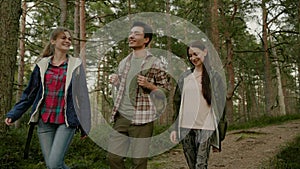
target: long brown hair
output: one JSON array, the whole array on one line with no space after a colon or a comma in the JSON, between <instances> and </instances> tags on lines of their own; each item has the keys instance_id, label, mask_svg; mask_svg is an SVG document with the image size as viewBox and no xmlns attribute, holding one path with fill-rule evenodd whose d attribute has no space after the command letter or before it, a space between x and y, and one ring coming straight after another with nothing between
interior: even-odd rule
<instances>
[{"instance_id":1,"label":"long brown hair","mask_svg":"<svg viewBox=\"0 0 300 169\"><path fill-rule=\"evenodd\" d=\"M67 32L69 32L72 38L72 36L71 31L68 29L63 27L59 27L55 29L51 32L48 44L45 47L42 53L42 57L47 57L53 55L55 51L54 45L52 43L51 45L51 40L56 40L58 36L62 33Z\"/></svg>"},{"instance_id":2,"label":"long brown hair","mask_svg":"<svg viewBox=\"0 0 300 169\"><path fill-rule=\"evenodd\" d=\"M210 66L209 61L208 54L207 54L204 60L203 64L202 81L202 93L208 105L211 105L211 84L209 76ZM200 41L193 41L187 48L187 53L188 59L192 65L193 66L194 66L190 60L189 57L189 48L192 47L198 48L202 50L203 52L206 48L206 46ZM194 72L194 67L192 69Z\"/></svg>"}]
</instances>

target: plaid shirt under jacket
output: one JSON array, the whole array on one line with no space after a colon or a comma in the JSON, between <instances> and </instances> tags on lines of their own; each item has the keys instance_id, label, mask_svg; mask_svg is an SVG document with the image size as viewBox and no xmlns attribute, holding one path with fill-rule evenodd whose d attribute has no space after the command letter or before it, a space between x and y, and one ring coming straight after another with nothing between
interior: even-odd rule
<instances>
[{"instance_id":1,"label":"plaid shirt under jacket","mask_svg":"<svg viewBox=\"0 0 300 169\"><path fill-rule=\"evenodd\" d=\"M64 111L65 105L65 86L68 62L66 61L62 64L58 66L54 66L52 65L52 61L49 61L49 66L45 74L45 92L44 105L42 106L41 113L41 117L43 121L43 122L47 123L48 122L56 124L61 124L65 123Z\"/></svg>"},{"instance_id":2,"label":"plaid shirt under jacket","mask_svg":"<svg viewBox=\"0 0 300 169\"><path fill-rule=\"evenodd\" d=\"M154 91L150 91L139 86L136 84L130 87L130 89L136 88L131 92L129 90L129 95L136 98L132 98L135 102L135 111L132 118L132 124L139 125L151 122L158 118L156 113L156 109L150 98L150 93ZM146 56L141 65L141 70L142 70L140 74L146 77L148 82L152 83L158 87L158 91L155 92L163 93L166 97L170 90L169 78L166 71L166 67L159 58L154 57L148 50ZM124 59L120 62L119 67L119 71L118 75L119 75L120 82L116 98L114 104L111 120L113 123L115 120L115 116L122 101L124 94L126 83L128 73L130 69L131 59L133 54L131 53Z\"/></svg>"}]
</instances>

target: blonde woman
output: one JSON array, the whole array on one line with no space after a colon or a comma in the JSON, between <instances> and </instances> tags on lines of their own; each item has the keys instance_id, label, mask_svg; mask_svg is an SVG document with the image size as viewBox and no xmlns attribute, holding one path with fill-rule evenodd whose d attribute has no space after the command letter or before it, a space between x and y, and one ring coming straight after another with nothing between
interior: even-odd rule
<instances>
[{"instance_id":1,"label":"blonde woman","mask_svg":"<svg viewBox=\"0 0 300 169\"><path fill-rule=\"evenodd\" d=\"M60 27L51 32L49 44L45 48L41 58L36 64L27 87L24 91L19 102L7 113L5 121L6 125L11 125L18 119L32 106L30 117L30 123L38 123L38 134L39 140L46 165L48 169L59 168L67 169L67 167L64 162L64 158L73 137L76 129L79 128L82 130L82 137L86 136L90 129L90 112L88 92L87 89L85 75L81 60L68 55L69 50L72 43L72 38L71 33L68 29Z\"/></svg>"}]
</instances>

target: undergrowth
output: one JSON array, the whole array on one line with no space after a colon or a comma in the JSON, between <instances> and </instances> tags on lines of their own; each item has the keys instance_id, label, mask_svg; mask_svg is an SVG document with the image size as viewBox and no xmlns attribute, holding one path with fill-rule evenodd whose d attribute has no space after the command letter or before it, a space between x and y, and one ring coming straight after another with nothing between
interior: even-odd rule
<instances>
[{"instance_id":1,"label":"undergrowth","mask_svg":"<svg viewBox=\"0 0 300 169\"><path fill-rule=\"evenodd\" d=\"M263 116L259 118L251 120L251 121L241 123L229 124L228 130L246 129L254 127L262 127L274 124L279 124L283 123L287 121L298 119L300 119L300 113L296 114L294 114L282 116L272 117L274 116Z\"/></svg>"},{"instance_id":2,"label":"undergrowth","mask_svg":"<svg viewBox=\"0 0 300 169\"><path fill-rule=\"evenodd\" d=\"M300 134L295 140L295 141L291 143L278 154L277 154L276 158L277 160L276 165L280 167L278 168L285 169L293 169L300 168Z\"/></svg>"},{"instance_id":3,"label":"undergrowth","mask_svg":"<svg viewBox=\"0 0 300 169\"><path fill-rule=\"evenodd\" d=\"M22 127L17 129L10 127L4 131L0 131L1 133L0 137L2 145L0 152L0 169L45 169L45 165L42 153L41 152L39 143L35 129L30 148L28 159L23 159L23 153L27 135L28 125L22 123ZM107 152L96 144L89 138L81 140L80 138L80 134L76 134L65 158L65 163L73 169L108 169ZM300 168L300 135L296 140L296 141L290 144L277 155L275 160L273 160L271 166L278 169L289 168ZM237 125L229 125L229 130L242 129L253 127L261 127L273 124L279 124L289 120L300 119L300 114L296 115L291 115L279 117L266 117L246 123ZM161 133L169 127L161 126L157 126L154 131L155 135ZM126 161L126 165L130 168L130 159ZM156 159L150 157L150 161Z\"/></svg>"},{"instance_id":4,"label":"undergrowth","mask_svg":"<svg viewBox=\"0 0 300 169\"><path fill-rule=\"evenodd\" d=\"M25 145L27 136L27 127L22 127L17 129L10 127L6 132L2 132L0 138L1 136L2 147L0 150L0 169L46 169L43 157L36 132L36 128L33 136L30 147L28 160L23 158L24 150ZM67 154L65 158L65 163L73 169L108 169L108 163L106 159L106 152L97 145L89 138L84 139L80 139L80 134L76 134L72 142Z\"/></svg>"},{"instance_id":5,"label":"undergrowth","mask_svg":"<svg viewBox=\"0 0 300 169\"><path fill-rule=\"evenodd\" d=\"M279 153L274 157L270 159L268 166L263 167L267 169L270 169L268 168L277 169L299 169L300 167L300 135L298 135L293 142L288 143L287 145L283 147Z\"/></svg>"}]
</instances>

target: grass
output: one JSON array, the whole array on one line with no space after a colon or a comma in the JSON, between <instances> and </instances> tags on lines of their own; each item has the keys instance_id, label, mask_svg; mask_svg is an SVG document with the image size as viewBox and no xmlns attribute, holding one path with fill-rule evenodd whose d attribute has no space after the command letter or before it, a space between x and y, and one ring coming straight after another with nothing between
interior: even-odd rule
<instances>
[{"instance_id":1,"label":"grass","mask_svg":"<svg viewBox=\"0 0 300 169\"><path fill-rule=\"evenodd\" d=\"M257 119L251 120L251 121L240 124L233 124L231 125L229 124L228 130L249 129L247 128L258 127L262 127L275 124L281 124L287 121L298 119L300 119L300 113L296 114L294 114L282 116L273 117L269 116L264 116Z\"/></svg>"},{"instance_id":2,"label":"grass","mask_svg":"<svg viewBox=\"0 0 300 169\"><path fill-rule=\"evenodd\" d=\"M35 129L30 148L28 159L23 159L23 152L27 136L28 125L23 123L21 128L17 129L11 127L5 131L0 131L1 133L0 137L2 145L0 151L0 169L45 169L45 165ZM76 134L73 140L65 159L66 164L73 169L108 169L107 152L94 143L91 139L87 138L83 140L80 139L80 134ZM276 156L270 165L273 168L281 169L286 168L300 168L300 135L294 142L289 144L278 154ZM261 127L274 124L279 124L291 120L300 119L300 114L296 115L291 115L279 117L266 117L246 123L237 125L230 125L228 130L245 129L253 127ZM157 126L154 132L156 134L163 132L168 127ZM154 168L160 168L160 163L156 163L154 158L149 158ZM126 160L126 165L130 167L130 160ZM159 161L164 159L159 158Z\"/></svg>"},{"instance_id":3,"label":"grass","mask_svg":"<svg viewBox=\"0 0 300 169\"><path fill-rule=\"evenodd\" d=\"M33 136L30 148L29 155L28 159L23 159L23 155L24 147L26 142L27 134L27 127L22 127L18 129L12 127L6 132L2 132L0 138L1 136L2 147L0 150L0 168L7 169L46 169L42 153L40 147L36 132L36 128ZM69 150L65 158L65 163L73 169L84 169L89 168L94 169L108 169L108 162L106 158L106 152L93 142L91 139L87 138L83 140L80 139L80 134L76 134L73 140Z\"/></svg>"},{"instance_id":4,"label":"grass","mask_svg":"<svg viewBox=\"0 0 300 169\"><path fill-rule=\"evenodd\" d=\"M279 160L276 163L277 166L282 166L282 168L289 168L291 169L300 168L300 134L295 140L295 141L291 143L278 154L277 154L276 158Z\"/></svg>"},{"instance_id":5,"label":"grass","mask_svg":"<svg viewBox=\"0 0 300 169\"><path fill-rule=\"evenodd\" d=\"M298 135L293 142L289 143L284 147L281 150L277 155L270 160L268 165L267 168L282 169L299 169L300 167L300 135Z\"/></svg>"}]
</instances>

